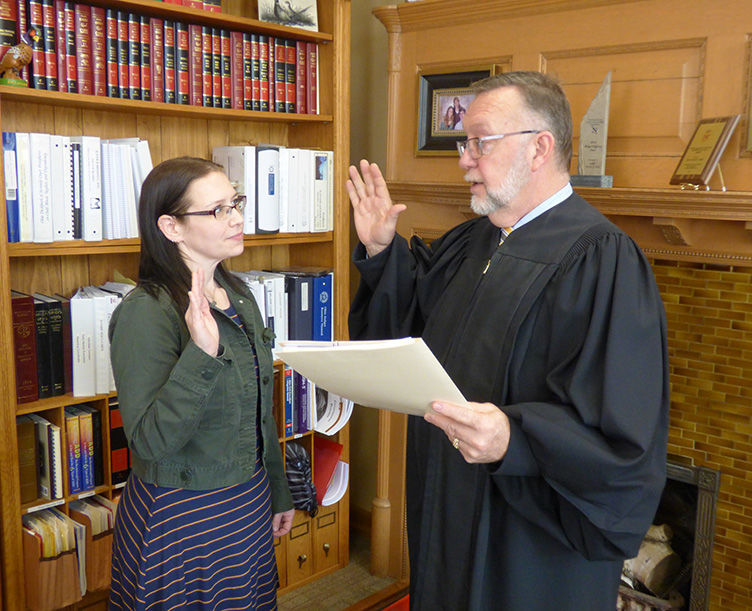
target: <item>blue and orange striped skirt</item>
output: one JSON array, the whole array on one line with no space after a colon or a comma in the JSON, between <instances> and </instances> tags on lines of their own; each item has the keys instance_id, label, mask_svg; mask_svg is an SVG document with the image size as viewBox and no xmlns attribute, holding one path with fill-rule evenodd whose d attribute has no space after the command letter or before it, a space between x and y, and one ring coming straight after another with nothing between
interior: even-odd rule
<instances>
[{"instance_id":1,"label":"blue and orange striped skirt","mask_svg":"<svg viewBox=\"0 0 752 611\"><path fill-rule=\"evenodd\" d=\"M132 474L120 498L115 525L110 608L134 610L204 609L219 610L242 609L275 609L278 579L272 537L270 487L262 462L258 460L253 478L249 482L219 489L203 491L165 488L146 483Z\"/></svg>"}]
</instances>

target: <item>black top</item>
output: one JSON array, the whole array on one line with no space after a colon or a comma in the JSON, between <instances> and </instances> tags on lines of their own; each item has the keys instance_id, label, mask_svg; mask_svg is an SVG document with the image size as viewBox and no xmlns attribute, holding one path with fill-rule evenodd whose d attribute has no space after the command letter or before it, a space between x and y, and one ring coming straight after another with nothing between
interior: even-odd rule
<instances>
[{"instance_id":1,"label":"black top","mask_svg":"<svg viewBox=\"0 0 752 611\"><path fill-rule=\"evenodd\" d=\"M410 249L400 236L381 254L367 259L361 244L353 256L363 278L350 312L350 337L360 339L421 335L468 400L497 404L512 420L509 452L498 465L468 465L440 430L417 417L410 417L407 447L407 497L412 609L614 609L622 560L635 556L656 509L665 480L665 461L668 420L668 371L664 309L649 264L632 240L576 194L518 229L498 246L498 229L484 217L465 222L428 246L414 237Z\"/></svg>"}]
</instances>

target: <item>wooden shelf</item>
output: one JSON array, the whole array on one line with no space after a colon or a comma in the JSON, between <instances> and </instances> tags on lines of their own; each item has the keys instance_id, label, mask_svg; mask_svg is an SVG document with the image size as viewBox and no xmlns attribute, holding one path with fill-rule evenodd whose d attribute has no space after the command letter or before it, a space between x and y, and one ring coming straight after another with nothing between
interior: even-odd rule
<instances>
[{"instance_id":1,"label":"wooden shelf","mask_svg":"<svg viewBox=\"0 0 752 611\"><path fill-rule=\"evenodd\" d=\"M332 115L266 112L216 108L143 101L82 94L54 92L34 89L0 85L0 98L7 100L64 107L111 111L124 111L163 116L217 119L235 121L251 121L283 123L331 123Z\"/></svg>"},{"instance_id":2,"label":"wooden shelf","mask_svg":"<svg viewBox=\"0 0 752 611\"><path fill-rule=\"evenodd\" d=\"M8 244L8 253L10 258L60 256L93 255L104 256L112 254L136 253L140 251L140 239L119 239L117 240L105 240L92 242L80 240L46 243L16 243ZM249 247L322 243L331 242L333 238L333 231L318 233L291 233L248 235L244 239L244 246Z\"/></svg>"}]
</instances>

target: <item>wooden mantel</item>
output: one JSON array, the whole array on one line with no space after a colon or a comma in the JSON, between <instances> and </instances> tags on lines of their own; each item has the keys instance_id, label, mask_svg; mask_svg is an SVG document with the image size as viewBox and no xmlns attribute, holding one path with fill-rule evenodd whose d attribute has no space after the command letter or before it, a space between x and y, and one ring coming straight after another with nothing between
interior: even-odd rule
<instances>
[{"instance_id":1,"label":"wooden mantel","mask_svg":"<svg viewBox=\"0 0 752 611\"><path fill-rule=\"evenodd\" d=\"M579 194L633 237L647 255L654 258L739 265L752 265L752 192L684 191L678 189L596 188L576 188ZM468 185L462 184L399 182L389 181L389 190L395 202L452 207L461 214L470 217Z\"/></svg>"}]
</instances>

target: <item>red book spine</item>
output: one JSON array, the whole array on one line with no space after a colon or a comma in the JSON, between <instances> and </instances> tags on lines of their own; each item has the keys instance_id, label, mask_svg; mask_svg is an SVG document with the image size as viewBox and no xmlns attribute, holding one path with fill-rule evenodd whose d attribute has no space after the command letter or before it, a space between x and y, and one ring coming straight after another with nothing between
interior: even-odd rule
<instances>
[{"instance_id":1,"label":"red book spine","mask_svg":"<svg viewBox=\"0 0 752 611\"><path fill-rule=\"evenodd\" d=\"M16 393L18 402L25 402L38 400L37 362L36 345L35 311L32 297L15 291L11 291L11 305L16 376Z\"/></svg>"},{"instance_id":2,"label":"red book spine","mask_svg":"<svg viewBox=\"0 0 752 611\"><path fill-rule=\"evenodd\" d=\"M243 44L242 50L243 68L243 108L246 110L252 110L252 49L251 34L246 32L242 34Z\"/></svg>"},{"instance_id":3,"label":"red book spine","mask_svg":"<svg viewBox=\"0 0 752 611\"><path fill-rule=\"evenodd\" d=\"M190 86L189 101L190 105L203 106L203 51L202 26L195 24L189 24L189 82Z\"/></svg>"},{"instance_id":4,"label":"red book spine","mask_svg":"<svg viewBox=\"0 0 752 611\"><path fill-rule=\"evenodd\" d=\"M118 25L117 10L109 8L106 11L105 21L106 23L106 67L107 89L107 97L120 98L120 91L118 79Z\"/></svg>"},{"instance_id":5,"label":"red book spine","mask_svg":"<svg viewBox=\"0 0 752 611\"><path fill-rule=\"evenodd\" d=\"M176 69L176 102L187 106L190 102L189 61L189 44L188 25L181 22L175 22L176 53L175 57Z\"/></svg>"},{"instance_id":6,"label":"red book spine","mask_svg":"<svg viewBox=\"0 0 752 611\"><path fill-rule=\"evenodd\" d=\"M306 86L306 42L302 41L296 41L296 112L303 114L307 113Z\"/></svg>"},{"instance_id":7,"label":"red book spine","mask_svg":"<svg viewBox=\"0 0 752 611\"><path fill-rule=\"evenodd\" d=\"M318 65L317 61L318 55L318 51L316 43L311 42L307 42L306 80L307 90L307 110L308 114L318 114Z\"/></svg>"},{"instance_id":8,"label":"red book spine","mask_svg":"<svg viewBox=\"0 0 752 611\"><path fill-rule=\"evenodd\" d=\"M127 12L118 10L117 14L118 46L118 83L121 98L130 98L129 84L128 45L128 16Z\"/></svg>"},{"instance_id":9,"label":"red book spine","mask_svg":"<svg viewBox=\"0 0 752 611\"><path fill-rule=\"evenodd\" d=\"M32 60L29 65L30 75L30 84L33 88L40 89L46 89L45 70L45 59L43 33L43 18L41 0L29 0L27 17L29 30L33 29L36 40L32 40Z\"/></svg>"},{"instance_id":10,"label":"red book spine","mask_svg":"<svg viewBox=\"0 0 752 611\"><path fill-rule=\"evenodd\" d=\"M151 86L152 100L156 102L165 102L164 77L165 77L164 70L165 65L164 60L164 24L162 18L149 17L150 35Z\"/></svg>"},{"instance_id":11,"label":"red book spine","mask_svg":"<svg viewBox=\"0 0 752 611\"><path fill-rule=\"evenodd\" d=\"M232 108L232 83L231 60L232 53L231 48L230 34L229 30L224 29L220 30L221 42L221 108Z\"/></svg>"},{"instance_id":12,"label":"red book spine","mask_svg":"<svg viewBox=\"0 0 752 611\"><path fill-rule=\"evenodd\" d=\"M151 64L151 29L149 23L149 17L142 15L139 18L140 40L140 69L141 95L142 100L147 101L152 101Z\"/></svg>"},{"instance_id":13,"label":"red book spine","mask_svg":"<svg viewBox=\"0 0 752 611\"><path fill-rule=\"evenodd\" d=\"M275 102L276 96L276 77L275 62L276 46L275 37L269 35L268 54L268 77L269 81L268 94L268 109L271 113L276 111L276 106Z\"/></svg>"},{"instance_id":14,"label":"red book spine","mask_svg":"<svg viewBox=\"0 0 752 611\"><path fill-rule=\"evenodd\" d=\"M65 52L66 74L62 76L59 75L60 78L65 78L67 82L67 91L73 93L79 92L75 37L75 10L73 2L66 0L64 4L65 36Z\"/></svg>"},{"instance_id":15,"label":"red book spine","mask_svg":"<svg viewBox=\"0 0 752 611\"><path fill-rule=\"evenodd\" d=\"M215 12L217 13L221 12L221 0L203 0L203 6L204 10L211 12Z\"/></svg>"},{"instance_id":16,"label":"red book spine","mask_svg":"<svg viewBox=\"0 0 752 611\"><path fill-rule=\"evenodd\" d=\"M58 81L58 90L64 92L68 92L67 71L67 62L65 20L65 4L64 0L54 0L55 29L56 58ZM7 3L3 2L0 5L4 9ZM14 3L8 6L15 6ZM0 42L0 49L3 47Z\"/></svg>"},{"instance_id":17,"label":"red book spine","mask_svg":"<svg viewBox=\"0 0 752 611\"><path fill-rule=\"evenodd\" d=\"M260 66L259 43L259 36L256 34L251 34L251 58L252 98L252 110L257 111L261 110L260 105Z\"/></svg>"},{"instance_id":18,"label":"red book spine","mask_svg":"<svg viewBox=\"0 0 752 611\"><path fill-rule=\"evenodd\" d=\"M297 53L296 42L293 40L285 40L285 68L286 74L285 83L286 87L285 96L285 106L286 112L291 113L297 112L297 106L296 101L297 95L296 88L297 72L296 65Z\"/></svg>"},{"instance_id":19,"label":"red book spine","mask_svg":"<svg viewBox=\"0 0 752 611\"><path fill-rule=\"evenodd\" d=\"M203 1L201 0L183 0L182 5L186 7L191 8L203 10Z\"/></svg>"},{"instance_id":20,"label":"red book spine","mask_svg":"<svg viewBox=\"0 0 752 611\"><path fill-rule=\"evenodd\" d=\"M230 47L231 91L230 95L231 99L231 107L234 109L243 109L244 90L243 81L243 34L233 30L230 34Z\"/></svg>"},{"instance_id":21,"label":"red book spine","mask_svg":"<svg viewBox=\"0 0 752 611\"><path fill-rule=\"evenodd\" d=\"M274 60L275 82L275 91L274 95L276 112L286 112L286 91L287 87L286 80L287 79L286 72L286 44L284 39L277 37L275 39L275 56Z\"/></svg>"},{"instance_id":22,"label":"red book spine","mask_svg":"<svg viewBox=\"0 0 752 611\"><path fill-rule=\"evenodd\" d=\"M18 26L18 5L17 0L3 0L0 4L0 58L4 55L7 50L17 42L16 34L16 30Z\"/></svg>"},{"instance_id":23,"label":"red book spine","mask_svg":"<svg viewBox=\"0 0 752 611\"><path fill-rule=\"evenodd\" d=\"M269 50L268 37L265 35L258 35L259 59L259 85L260 111L269 111L268 95L269 93Z\"/></svg>"},{"instance_id":24,"label":"red book spine","mask_svg":"<svg viewBox=\"0 0 752 611\"><path fill-rule=\"evenodd\" d=\"M164 35L163 39L164 57L164 93L165 103L176 103L175 78L175 28L174 23L170 20L164 20Z\"/></svg>"},{"instance_id":25,"label":"red book spine","mask_svg":"<svg viewBox=\"0 0 752 611\"><path fill-rule=\"evenodd\" d=\"M210 26L202 26L201 30L202 46L202 107L213 107L212 80L212 35Z\"/></svg>"},{"instance_id":26,"label":"red book spine","mask_svg":"<svg viewBox=\"0 0 752 611\"><path fill-rule=\"evenodd\" d=\"M54 4L54 0L41 0L42 4L43 34L43 43L45 62L45 82L47 90L55 91L59 91L57 50L56 41L56 21Z\"/></svg>"},{"instance_id":27,"label":"red book spine","mask_svg":"<svg viewBox=\"0 0 752 611\"><path fill-rule=\"evenodd\" d=\"M106 66L106 23L105 8L92 6L91 9L91 39L92 59L93 91L94 95L106 96L107 77Z\"/></svg>"},{"instance_id":28,"label":"red book spine","mask_svg":"<svg viewBox=\"0 0 752 611\"><path fill-rule=\"evenodd\" d=\"M212 107L222 107L221 92L221 73L222 69L221 62L221 37L219 28L212 28L212 32L211 36L212 42Z\"/></svg>"},{"instance_id":29,"label":"red book spine","mask_svg":"<svg viewBox=\"0 0 752 611\"><path fill-rule=\"evenodd\" d=\"M77 47L77 77L79 93L92 95L93 91L93 79L92 60L91 37L91 6L76 3L74 7L75 21L75 36Z\"/></svg>"},{"instance_id":30,"label":"red book spine","mask_svg":"<svg viewBox=\"0 0 752 611\"><path fill-rule=\"evenodd\" d=\"M139 16L128 12L128 84L129 98L139 100L142 98L141 91L140 70L141 66L140 51L140 21Z\"/></svg>"}]
</instances>

